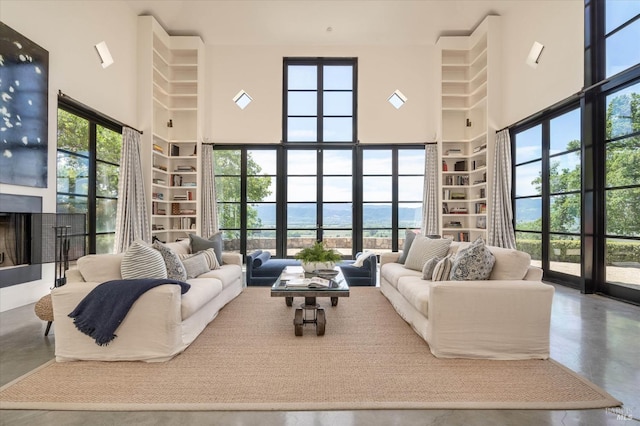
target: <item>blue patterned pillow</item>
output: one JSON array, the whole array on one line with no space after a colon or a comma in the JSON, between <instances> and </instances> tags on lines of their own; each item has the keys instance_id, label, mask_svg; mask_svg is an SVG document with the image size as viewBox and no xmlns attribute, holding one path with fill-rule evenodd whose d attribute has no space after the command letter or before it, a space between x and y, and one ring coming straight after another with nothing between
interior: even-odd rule
<instances>
[{"instance_id":1,"label":"blue patterned pillow","mask_svg":"<svg viewBox=\"0 0 640 426\"><path fill-rule=\"evenodd\" d=\"M153 248L159 251L163 258L167 269L167 278L172 279L183 281L187 279L187 274L186 270L177 253L163 243L157 241L153 243Z\"/></svg>"},{"instance_id":2,"label":"blue patterned pillow","mask_svg":"<svg viewBox=\"0 0 640 426\"><path fill-rule=\"evenodd\" d=\"M495 261L495 257L486 246L482 238L478 238L467 248L459 251L453 262L450 275L450 280L456 281L475 280L487 280L491 274Z\"/></svg>"}]
</instances>

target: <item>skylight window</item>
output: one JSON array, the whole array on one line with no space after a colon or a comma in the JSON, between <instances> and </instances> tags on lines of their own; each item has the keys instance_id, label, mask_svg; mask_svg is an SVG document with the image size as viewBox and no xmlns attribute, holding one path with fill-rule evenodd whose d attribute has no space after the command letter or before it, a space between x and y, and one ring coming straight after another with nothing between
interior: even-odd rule
<instances>
[{"instance_id":1,"label":"skylight window","mask_svg":"<svg viewBox=\"0 0 640 426\"><path fill-rule=\"evenodd\" d=\"M242 89L239 93L234 96L233 100L236 105L240 108L244 110L252 101L253 100L251 96L243 90Z\"/></svg>"},{"instance_id":2,"label":"skylight window","mask_svg":"<svg viewBox=\"0 0 640 426\"><path fill-rule=\"evenodd\" d=\"M392 105L397 109L399 109L404 105L407 100L406 96L404 96L404 94L398 90L397 90L393 92L393 94L388 98L388 102Z\"/></svg>"}]
</instances>

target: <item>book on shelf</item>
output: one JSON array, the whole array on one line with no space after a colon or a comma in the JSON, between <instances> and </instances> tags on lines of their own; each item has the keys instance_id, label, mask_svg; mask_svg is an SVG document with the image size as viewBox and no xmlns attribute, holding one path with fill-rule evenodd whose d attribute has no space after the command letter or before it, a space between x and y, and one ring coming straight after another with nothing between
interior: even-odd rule
<instances>
[{"instance_id":1,"label":"book on shelf","mask_svg":"<svg viewBox=\"0 0 640 426\"><path fill-rule=\"evenodd\" d=\"M462 150L458 148L449 148L445 153L445 155L458 155L462 154Z\"/></svg>"},{"instance_id":2,"label":"book on shelf","mask_svg":"<svg viewBox=\"0 0 640 426\"><path fill-rule=\"evenodd\" d=\"M465 171L467 170L466 161L458 161L454 163L454 171Z\"/></svg>"},{"instance_id":3,"label":"book on shelf","mask_svg":"<svg viewBox=\"0 0 640 426\"><path fill-rule=\"evenodd\" d=\"M186 195L174 195L173 198L174 201L186 201L188 200L188 196Z\"/></svg>"},{"instance_id":4,"label":"book on shelf","mask_svg":"<svg viewBox=\"0 0 640 426\"><path fill-rule=\"evenodd\" d=\"M331 287L331 280L326 279L318 277L314 277L312 278L294 278L286 281L285 286L287 288L317 288L322 289Z\"/></svg>"},{"instance_id":5,"label":"book on shelf","mask_svg":"<svg viewBox=\"0 0 640 426\"><path fill-rule=\"evenodd\" d=\"M475 208L475 213L478 214L482 214L486 213L486 203L476 203Z\"/></svg>"},{"instance_id":6,"label":"book on shelf","mask_svg":"<svg viewBox=\"0 0 640 426\"><path fill-rule=\"evenodd\" d=\"M460 176L455 176L455 185L462 186L470 185L469 184L469 176L467 175L458 175Z\"/></svg>"},{"instance_id":7,"label":"book on shelf","mask_svg":"<svg viewBox=\"0 0 640 426\"><path fill-rule=\"evenodd\" d=\"M194 187L196 186L196 182L183 182L181 186L186 187Z\"/></svg>"},{"instance_id":8,"label":"book on shelf","mask_svg":"<svg viewBox=\"0 0 640 426\"><path fill-rule=\"evenodd\" d=\"M453 200L465 200L466 198L466 193L462 192L451 192L450 195L450 199Z\"/></svg>"},{"instance_id":9,"label":"book on shelf","mask_svg":"<svg viewBox=\"0 0 640 426\"><path fill-rule=\"evenodd\" d=\"M180 149L178 145L175 144L171 144L170 147L170 155L173 156L179 156Z\"/></svg>"},{"instance_id":10,"label":"book on shelf","mask_svg":"<svg viewBox=\"0 0 640 426\"><path fill-rule=\"evenodd\" d=\"M187 191L186 196L187 196L187 200L194 200L194 195L193 191Z\"/></svg>"},{"instance_id":11,"label":"book on shelf","mask_svg":"<svg viewBox=\"0 0 640 426\"><path fill-rule=\"evenodd\" d=\"M154 184L157 184L162 185L166 184L166 181L162 179L156 178L154 178L153 181Z\"/></svg>"},{"instance_id":12,"label":"book on shelf","mask_svg":"<svg viewBox=\"0 0 640 426\"><path fill-rule=\"evenodd\" d=\"M179 212L180 215L194 215L196 214L196 210L194 209L180 209Z\"/></svg>"},{"instance_id":13,"label":"book on shelf","mask_svg":"<svg viewBox=\"0 0 640 426\"><path fill-rule=\"evenodd\" d=\"M460 228L462 227L462 223L459 221L451 221L447 223L447 227L450 228Z\"/></svg>"},{"instance_id":14,"label":"book on shelf","mask_svg":"<svg viewBox=\"0 0 640 426\"><path fill-rule=\"evenodd\" d=\"M157 144L153 144L153 149L155 152L164 153L164 151L163 147Z\"/></svg>"},{"instance_id":15,"label":"book on shelf","mask_svg":"<svg viewBox=\"0 0 640 426\"><path fill-rule=\"evenodd\" d=\"M177 165L175 169L176 172L195 172L196 170L197 169L193 166L187 165Z\"/></svg>"},{"instance_id":16,"label":"book on shelf","mask_svg":"<svg viewBox=\"0 0 640 426\"><path fill-rule=\"evenodd\" d=\"M154 163L153 167L155 168L166 172L167 171L167 167L163 165L155 165Z\"/></svg>"}]
</instances>

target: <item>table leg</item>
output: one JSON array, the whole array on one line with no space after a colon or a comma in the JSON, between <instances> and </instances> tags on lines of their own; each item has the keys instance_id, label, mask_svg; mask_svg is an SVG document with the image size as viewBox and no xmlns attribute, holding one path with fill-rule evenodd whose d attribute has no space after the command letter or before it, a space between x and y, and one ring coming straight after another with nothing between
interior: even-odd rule
<instances>
[{"instance_id":1,"label":"table leg","mask_svg":"<svg viewBox=\"0 0 640 426\"><path fill-rule=\"evenodd\" d=\"M325 333L326 318L324 309L322 308L318 308L317 310L316 327L316 331L318 336L323 336Z\"/></svg>"},{"instance_id":2,"label":"table leg","mask_svg":"<svg viewBox=\"0 0 640 426\"><path fill-rule=\"evenodd\" d=\"M337 306L338 304L339 298L337 297L331 297L331 305L333 306Z\"/></svg>"},{"instance_id":3,"label":"table leg","mask_svg":"<svg viewBox=\"0 0 640 426\"><path fill-rule=\"evenodd\" d=\"M293 320L294 326L294 331L296 336L302 336L303 334L303 326L304 322L303 317L303 309L299 308L297 308L295 312L294 321Z\"/></svg>"},{"instance_id":4,"label":"table leg","mask_svg":"<svg viewBox=\"0 0 640 426\"><path fill-rule=\"evenodd\" d=\"M285 297L285 300L286 306L291 307L293 302L293 297Z\"/></svg>"}]
</instances>

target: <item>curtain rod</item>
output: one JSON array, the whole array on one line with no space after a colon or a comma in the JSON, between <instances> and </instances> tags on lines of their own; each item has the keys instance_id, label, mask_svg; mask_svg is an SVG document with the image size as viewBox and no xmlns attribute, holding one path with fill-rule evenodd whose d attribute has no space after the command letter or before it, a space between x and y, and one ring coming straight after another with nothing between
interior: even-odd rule
<instances>
[{"instance_id":1,"label":"curtain rod","mask_svg":"<svg viewBox=\"0 0 640 426\"><path fill-rule=\"evenodd\" d=\"M64 100L73 104L76 106L89 111L99 117L106 120L111 121L122 127L127 127L143 135L143 131L137 129L129 125L125 124L102 113L65 94L60 90L58 92L58 97L64 99Z\"/></svg>"}]
</instances>

